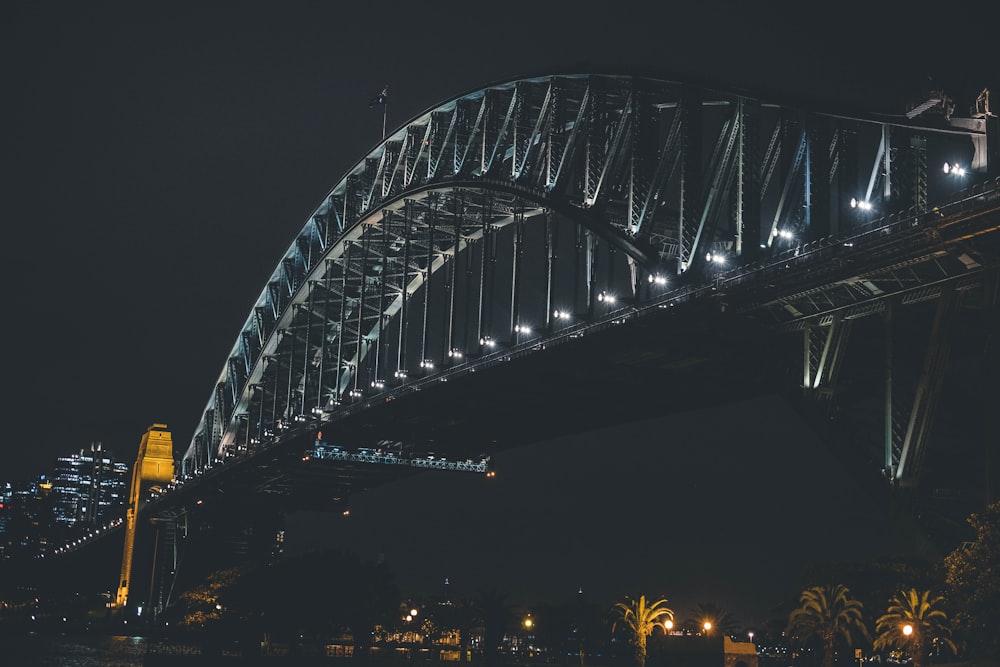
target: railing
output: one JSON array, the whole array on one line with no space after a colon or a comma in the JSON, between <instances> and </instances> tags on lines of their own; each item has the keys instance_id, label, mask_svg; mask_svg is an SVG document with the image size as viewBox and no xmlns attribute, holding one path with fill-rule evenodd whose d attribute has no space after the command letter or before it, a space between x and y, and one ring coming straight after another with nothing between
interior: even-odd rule
<instances>
[{"instance_id":1,"label":"railing","mask_svg":"<svg viewBox=\"0 0 1000 667\"><path fill-rule=\"evenodd\" d=\"M489 473L489 458L484 458L477 462L467 459L463 461L452 461L437 457L411 457L404 454L360 451L350 451L342 448L325 446L318 443L307 456L317 459L365 463L407 466L417 468L482 473Z\"/></svg>"}]
</instances>

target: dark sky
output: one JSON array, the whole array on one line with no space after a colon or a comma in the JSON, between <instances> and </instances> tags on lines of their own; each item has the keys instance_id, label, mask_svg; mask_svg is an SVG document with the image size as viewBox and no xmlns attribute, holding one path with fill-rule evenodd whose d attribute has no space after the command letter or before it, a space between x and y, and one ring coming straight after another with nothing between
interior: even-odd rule
<instances>
[{"instance_id":1,"label":"dark sky","mask_svg":"<svg viewBox=\"0 0 1000 667\"><path fill-rule=\"evenodd\" d=\"M170 425L178 451L185 449L239 328L286 247L324 195L381 137L382 117L367 102L388 83L390 129L439 102L498 80L594 66L651 69L720 82L854 102L873 110L898 111L931 75L965 110L984 85L1000 90L997 57L987 60L989 16L961 11L955 3L917 14L912 3L769 3L766 14L748 2L653 3L628 1L578 2L281 2L263 3L7 2L0 12L0 138L4 354L0 480L30 477L49 470L52 459L99 441L125 459L133 458L141 433L154 421ZM515 511L499 510L497 536L525 528L543 539L541 504L552 503L567 515L568 537L556 544L531 544L534 574L564 589L588 582L597 569L617 570L586 554L599 551L587 526L612 524L636 509L627 501L602 514L603 505L628 494L634 469L653 475L641 487L663 487L641 524L647 533L667 535L669 522L712 524L717 533L697 543L705 554L736 548L721 537L721 524L785 534L756 499L780 497L773 489L785 483L805 484L807 473L778 472L733 496L722 482L731 456L722 434L706 443L706 477L696 482L662 462L666 479L622 462L621 489L612 481L598 491L589 480L607 434L588 441L594 455L546 473L543 450L504 454L504 467L526 468L524 485L551 488L556 497L537 496L529 507L505 481L488 492L503 496ZM437 511L426 516L429 525L460 496L466 481L432 483ZM706 556L704 569L719 586L738 586L762 570L712 571ZM690 590L705 577L679 570L662 576L664 590ZM779 438L763 430L758 443L793 448L807 437L795 426ZM551 564L567 543L580 558L560 580ZM638 461L662 425L627 437ZM783 560L766 550L772 569ZM699 494L712 498L702 510Z\"/></svg>"}]
</instances>

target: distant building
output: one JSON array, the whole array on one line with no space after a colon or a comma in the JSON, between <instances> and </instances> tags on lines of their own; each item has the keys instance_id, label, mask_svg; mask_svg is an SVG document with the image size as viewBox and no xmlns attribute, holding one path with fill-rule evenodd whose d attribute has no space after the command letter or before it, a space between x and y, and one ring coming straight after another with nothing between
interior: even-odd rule
<instances>
[{"instance_id":1,"label":"distant building","mask_svg":"<svg viewBox=\"0 0 1000 667\"><path fill-rule=\"evenodd\" d=\"M128 464L111 458L108 452L102 451L101 443L93 443L89 451L83 450L68 457L61 457L56 460L51 480L52 486L54 518L57 527L66 527L98 525L123 515L128 496L130 473Z\"/></svg>"},{"instance_id":2,"label":"distant building","mask_svg":"<svg viewBox=\"0 0 1000 667\"><path fill-rule=\"evenodd\" d=\"M6 558L21 553L39 553L47 543L47 537L52 528L52 505L51 484L44 475L35 480L24 482L5 483L0 494L0 504L4 505L0 511L0 557Z\"/></svg>"}]
</instances>

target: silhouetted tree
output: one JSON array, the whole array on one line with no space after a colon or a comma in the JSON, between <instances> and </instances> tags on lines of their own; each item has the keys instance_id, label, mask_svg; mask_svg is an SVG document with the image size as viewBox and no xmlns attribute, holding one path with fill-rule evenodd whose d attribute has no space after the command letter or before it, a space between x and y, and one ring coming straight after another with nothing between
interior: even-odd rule
<instances>
[{"instance_id":1,"label":"silhouetted tree","mask_svg":"<svg viewBox=\"0 0 1000 667\"><path fill-rule=\"evenodd\" d=\"M507 603L506 594L493 589L479 591L476 595L472 605L477 623L482 629L484 661L488 664L492 664L496 658L504 636L512 624L514 617L511 607Z\"/></svg>"},{"instance_id":2,"label":"silhouetted tree","mask_svg":"<svg viewBox=\"0 0 1000 667\"><path fill-rule=\"evenodd\" d=\"M393 577L385 565L362 560L355 554L343 551L316 551L252 571L243 577L222 599L222 604L240 611L248 623L256 622L263 632L292 639L301 634L323 640L329 633L350 630L354 638L356 659L363 660L370 646L372 630L376 624L393 622L399 608L400 596Z\"/></svg>"},{"instance_id":3,"label":"silhouetted tree","mask_svg":"<svg viewBox=\"0 0 1000 667\"><path fill-rule=\"evenodd\" d=\"M606 635L607 626L601 623L601 612L599 608L585 605L581 599L562 604L543 604L533 608L532 615L535 620L534 634L539 644L545 648L551 656L560 656L560 662L567 664L582 664L583 659L581 654L594 649L592 645L598 637Z\"/></svg>"}]
</instances>

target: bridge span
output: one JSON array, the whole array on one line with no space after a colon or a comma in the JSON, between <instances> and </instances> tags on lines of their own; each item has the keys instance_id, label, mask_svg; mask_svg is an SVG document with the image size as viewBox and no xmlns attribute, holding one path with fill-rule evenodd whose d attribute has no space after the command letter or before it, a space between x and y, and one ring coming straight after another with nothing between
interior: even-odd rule
<instances>
[{"instance_id":1,"label":"bridge span","mask_svg":"<svg viewBox=\"0 0 1000 667\"><path fill-rule=\"evenodd\" d=\"M666 364L682 366L726 338L726 332L677 324L716 310L734 312L772 330L803 332L801 385L805 393L829 397L853 322L926 300L950 304L990 272L998 154L997 125L986 90L968 116L958 117L941 91L895 117L835 108L830 102L808 104L646 76L565 74L501 82L448 100L401 125L349 170L306 220L259 296L237 337L182 462L189 475L320 428L360 447L385 439L418 451L445 448L437 425L412 416L392 427L383 404L488 369L498 383L497 367L524 356L550 357L557 346L638 320L670 344L614 380L595 371L593 362L551 371L601 395L601 410L589 410L574 393L568 423L589 421L614 410L636 411L647 392L638 377ZM460 439L476 455L496 444L485 426L491 407L536 431L556 421L552 390L530 402L532 387L552 386L538 378L484 391L477 405L452 399L444 424L475 423ZM927 379L917 397L886 431L879 469L900 486L915 485L934 400ZM672 377L671 409L683 409L685 397L700 396L697 378ZM741 346L723 365L759 365L765 344ZM949 304L934 325L941 335ZM543 408L529 421L526 403ZM636 352L628 342L617 354Z\"/></svg>"},{"instance_id":2,"label":"bridge span","mask_svg":"<svg viewBox=\"0 0 1000 667\"><path fill-rule=\"evenodd\" d=\"M904 494L946 486L927 466L932 441L948 442L952 457L982 456L986 411L970 416L968 391L952 391L959 367L965 380L994 368L1000 203L998 120L986 103L959 118L940 95L897 116L878 115L648 77L572 74L500 82L449 100L402 124L361 159L328 193L295 236L238 333L182 461L181 484L146 503L144 512L168 527L174 558L157 566L175 575L179 545L197 521L221 532L227 516L305 507L347 511L350 495L425 468L398 460L462 462L467 472L487 474L490 453L558 435L777 392L817 419L839 455L875 487ZM970 450L933 426L940 413L980 434ZM169 584L157 584L159 604L169 599ZM315 446L320 432L325 443L350 455Z\"/></svg>"}]
</instances>

